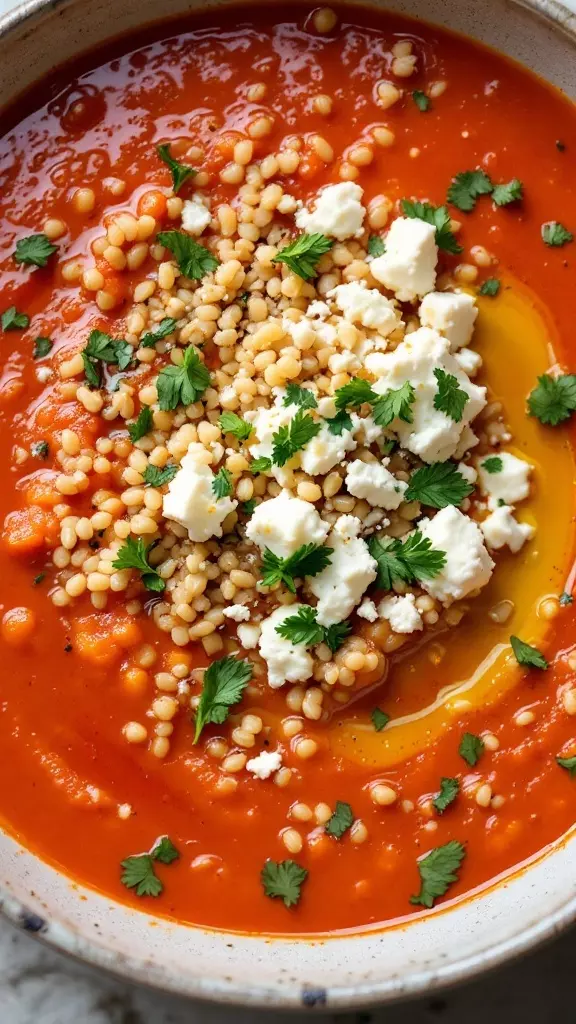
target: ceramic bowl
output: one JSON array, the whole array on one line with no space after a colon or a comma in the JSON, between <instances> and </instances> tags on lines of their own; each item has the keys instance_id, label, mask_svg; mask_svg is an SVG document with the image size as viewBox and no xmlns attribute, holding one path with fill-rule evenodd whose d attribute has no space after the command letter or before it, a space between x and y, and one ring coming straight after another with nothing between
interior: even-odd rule
<instances>
[{"instance_id":1,"label":"ceramic bowl","mask_svg":"<svg viewBox=\"0 0 576 1024\"><path fill-rule=\"evenodd\" d=\"M13 839L0 832L0 907L13 922L59 949L131 980L180 994L232 1005L339 1010L417 996L474 976L528 950L568 926L576 917L576 834L576 830L535 859L462 902L449 903L410 922L368 932L302 940L237 935L181 926L126 907L75 883L28 852ZM7 104L42 74L110 37L158 19L178 15L201 5L199 0L29 0L0 21L0 104ZM576 98L576 17L565 5L547 0L393 0L393 8L470 35L514 57Z\"/></svg>"}]
</instances>

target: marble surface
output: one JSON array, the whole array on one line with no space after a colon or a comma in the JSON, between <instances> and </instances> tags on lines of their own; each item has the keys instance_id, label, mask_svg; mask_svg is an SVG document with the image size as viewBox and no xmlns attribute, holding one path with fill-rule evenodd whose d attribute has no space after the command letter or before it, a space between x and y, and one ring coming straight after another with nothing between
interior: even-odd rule
<instances>
[{"instance_id":1,"label":"marble surface","mask_svg":"<svg viewBox=\"0 0 576 1024\"><path fill-rule=\"evenodd\" d=\"M59 955L0 919L0 1024L296 1024L303 1015L256 1013L252 1010L222 1010L216 1007L190 1003L149 992L87 969ZM574 999L574 972L576 961L576 929L538 952L474 983L432 998L367 1012L322 1018L343 1024L485 1024L488 1017L491 1024L555 1024L559 1021L569 1024L576 1022L576 1005ZM0 0L0 15L15 5L11 0ZM576 6L576 0L568 0L569 6Z\"/></svg>"}]
</instances>

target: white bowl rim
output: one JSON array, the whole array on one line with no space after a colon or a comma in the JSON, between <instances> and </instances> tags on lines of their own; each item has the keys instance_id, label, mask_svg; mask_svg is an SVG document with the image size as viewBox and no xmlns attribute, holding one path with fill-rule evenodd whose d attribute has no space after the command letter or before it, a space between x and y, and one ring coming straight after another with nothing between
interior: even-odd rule
<instances>
[{"instance_id":1,"label":"white bowl rim","mask_svg":"<svg viewBox=\"0 0 576 1024\"><path fill-rule=\"evenodd\" d=\"M329 1004L323 998L324 990L319 990L319 997L297 1003L284 993L272 994L269 988L259 990L253 983L242 984L230 979L203 979L202 985L193 978L176 980L173 975L156 977L142 958L124 955L120 962L115 951L81 936L71 927L61 922L52 930L47 922L0 884L0 916L48 947L90 967L103 970L120 979L170 994L221 1005L279 1010L329 1012L361 1009L434 994L449 987L465 983L533 951L551 941L576 922L576 894L560 907L507 939L450 962L434 971L413 972L397 980L359 984L345 988L331 987ZM512 4L522 8L552 28L569 36L576 46L576 14L558 0L511 0ZM32 30L35 22L46 12L67 6L70 0L24 0L17 7L0 17L0 42L23 27ZM528 872L535 863L549 856L573 837L573 828L569 833L505 875L480 888L481 892L503 885L513 877ZM316 936L286 936L271 941L302 943L316 940ZM451 904L444 904L438 912L449 915ZM322 938L322 942L338 942L338 936ZM474 900L476 892L464 896L464 901ZM410 922L400 922L396 927L410 927ZM371 0L361 0L369 7ZM163 19L155 19L159 25Z\"/></svg>"}]
</instances>

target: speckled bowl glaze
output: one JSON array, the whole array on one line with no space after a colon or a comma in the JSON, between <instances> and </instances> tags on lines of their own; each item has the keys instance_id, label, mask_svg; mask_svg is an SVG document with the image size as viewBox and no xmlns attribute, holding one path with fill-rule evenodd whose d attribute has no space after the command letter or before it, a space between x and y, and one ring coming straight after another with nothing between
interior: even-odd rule
<instances>
[{"instance_id":1,"label":"speckled bowl glaze","mask_svg":"<svg viewBox=\"0 0 576 1024\"><path fill-rule=\"evenodd\" d=\"M181 926L126 907L78 885L0 832L0 905L5 915L20 927L43 938L55 948L134 981L184 995L226 1004L314 1011L348 1009L421 995L476 975L530 949L561 931L576 919L576 831L518 870L460 903L450 903L411 922L359 934L299 940L228 934ZM29 0L0 21L0 102L2 106L56 65L111 37L153 20L180 14L201 4L195 0ZM393 8L473 36L519 60L576 98L576 0L570 0L572 8L547 0L393 0Z\"/></svg>"}]
</instances>

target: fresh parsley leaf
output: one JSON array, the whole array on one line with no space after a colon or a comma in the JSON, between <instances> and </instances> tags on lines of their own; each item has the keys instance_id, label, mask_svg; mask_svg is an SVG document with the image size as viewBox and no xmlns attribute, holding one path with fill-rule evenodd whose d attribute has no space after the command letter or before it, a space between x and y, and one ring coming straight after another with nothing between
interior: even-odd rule
<instances>
[{"instance_id":1,"label":"fresh parsley leaf","mask_svg":"<svg viewBox=\"0 0 576 1024\"><path fill-rule=\"evenodd\" d=\"M251 472L256 475L260 473L270 471L272 464L272 460L267 457L263 456L253 460L249 467Z\"/></svg>"},{"instance_id":2,"label":"fresh parsley leaf","mask_svg":"<svg viewBox=\"0 0 576 1024\"><path fill-rule=\"evenodd\" d=\"M461 757L472 767L476 765L484 751L485 747L483 741L480 737L469 732L465 732L460 743L458 752Z\"/></svg>"},{"instance_id":3,"label":"fresh parsley leaf","mask_svg":"<svg viewBox=\"0 0 576 1024\"><path fill-rule=\"evenodd\" d=\"M156 592L163 592L166 585L164 580L160 577L155 569L151 567L148 561L148 556L152 543L147 549L141 536L134 540L130 535L119 550L112 566L118 569L134 569L140 572L142 581L145 587L150 590Z\"/></svg>"},{"instance_id":4,"label":"fresh parsley leaf","mask_svg":"<svg viewBox=\"0 0 576 1024\"><path fill-rule=\"evenodd\" d=\"M337 413L335 417L326 420L326 424L330 433L336 436L341 436L344 430L352 430L353 426L353 422L350 415L343 409Z\"/></svg>"},{"instance_id":5,"label":"fresh parsley leaf","mask_svg":"<svg viewBox=\"0 0 576 1024\"><path fill-rule=\"evenodd\" d=\"M545 244L550 247L560 247L568 243L573 241L573 234L559 222L555 221L551 221L543 224L541 230L541 235Z\"/></svg>"},{"instance_id":6,"label":"fresh parsley leaf","mask_svg":"<svg viewBox=\"0 0 576 1024\"><path fill-rule=\"evenodd\" d=\"M267 860L261 872L260 878L265 893L268 897L282 899L286 907L290 908L298 903L301 895L301 887L308 876L308 871L289 858L281 862L275 862L271 860Z\"/></svg>"},{"instance_id":7,"label":"fresh parsley leaf","mask_svg":"<svg viewBox=\"0 0 576 1024\"><path fill-rule=\"evenodd\" d=\"M187 406L195 403L201 396L210 384L211 377L207 368L200 358L196 349L191 345L185 349L182 364L178 366L173 364L166 366L159 374L157 380L158 399L160 409L164 411L174 409L180 404Z\"/></svg>"},{"instance_id":8,"label":"fresh parsley leaf","mask_svg":"<svg viewBox=\"0 0 576 1024\"><path fill-rule=\"evenodd\" d=\"M424 203L402 199L402 208L404 216L414 219L420 219L434 226L436 230L435 240L439 249L454 255L461 253L464 249L459 244L450 228L451 218L446 206L436 207L428 203Z\"/></svg>"},{"instance_id":9,"label":"fresh parsley leaf","mask_svg":"<svg viewBox=\"0 0 576 1024\"><path fill-rule=\"evenodd\" d=\"M448 191L447 200L463 212L469 212L473 210L479 196L493 193L494 186L487 174L482 170L477 170L461 172L454 177Z\"/></svg>"},{"instance_id":10,"label":"fresh parsley leaf","mask_svg":"<svg viewBox=\"0 0 576 1024\"><path fill-rule=\"evenodd\" d=\"M117 364L120 371L126 369L129 365L133 356L133 348L123 339L114 339L109 335L98 330L92 330L89 336L87 344L81 353L84 364L85 377L88 384L93 387L101 387L101 370L100 363Z\"/></svg>"},{"instance_id":11,"label":"fresh parsley leaf","mask_svg":"<svg viewBox=\"0 0 576 1024\"><path fill-rule=\"evenodd\" d=\"M524 642L516 636L511 636L510 641L512 649L518 664L542 670L549 668L549 663L542 653L536 648Z\"/></svg>"},{"instance_id":12,"label":"fresh parsley leaf","mask_svg":"<svg viewBox=\"0 0 576 1024\"><path fill-rule=\"evenodd\" d=\"M1 314L1 322L3 331L19 329L24 329L28 327L30 322L30 319L27 314L18 312L15 306L11 306Z\"/></svg>"},{"instance_id":13,"label":"fresh parsley leaf","mask_svg":"<svg viewBox=\"0 0 576 1024\"><path fill-rule=\"evenodd\" d=\"M164 864L169 864L178 859L180 855L178 850L166 834L157 840L150 852L152 859Z\"/></svg>"},{"instance_id":14,"label":"fresh parsley leaf","mask_svg":"<svg viewBox=\"0 0 576 1024\"><path fill-rule=\"evenodd\" d=\"M241 508L243 514L249 517L252 515L256 507L257 503L255 499L250 499L242 503Z\"/></svg>"},{"instance_id":15,"label":"fresh parsley leaf","mask_svg":"<svg viewBox=\"0 0 576 1024\"><path fill-rule=\"evenodd\" d=\"M167 165L171 172L173 185L173 190L176 195L184 183L190 178L195 177L198 172L192 167L184 165L171 156L170 151L170 144L161 144L156 147L156 151L160 159Z\"/></svg>"},{"instance_id":16,"label":"fresh parsley leaf","mask_svg":"<svg viewBox=\"0 0 576 1024\"><path fill-rule=\"evenodd\" d=\"M504 206L523 199L523 184L518 178L514 178L507 183L497 184L494 188L492 194L492 200L498 206Z\"/></svg>"},{"instance_id":17,"label":"fresh parsley leaf","mask_svg":"<svg viewBox=\"0 0 576 1024\"><path fill-rule=\"evenodd\" d=\"M490 474L495 474L501 472L503 469L503 461L501 457L497 456L492 456L485 459L480 466Z\"/></svg>"},{"instance_id":18,"label":"fresh parsley leaf","mask_svg":"<svg viewBox=\"0 0 576 1024\"><path fill-rule=\"evenodd\" d=\"M369 382L360 378L352 378L347 384L335 391L334 396L336 407L339 411L348 408L358 408L367 403L372 403L376 401L378 397L372 388Z\"/></svg>"},{"instance_id":19,"label":"fresh parsley leaf","mask_svg":"<svg viewBox=\"0 0 576 1024\"><path fill-rule=\"evenodd\" d=\"M368 240L367 251L369 255L375 258L384 254L385 250L385 244L383 239L378 235L371 235Z\"/></svg>"},{"instance_id":20,"label":"fresh parsley leaf","mask_svg":"<svg viewBox=\"0 0 576 1024\"><path fill-rule=\"evenodd\" d=\"M45 234L33 234L18 240L13 258L16 263L45 267L50 256L57 251L57 246L53 245Z\"/></svg>"},{"instance_id":21,"label":"fresh parsley leaf","mask_svg":"<svg viewBox=\"0 0 576 1024\"><path fill-rule=\"evenodd\" d=\"M571 777L576 779L576 756L568 757L569 758L557 757L556 760L558 765L568 771Z\"/></svg>"},{"instance_id":22,"label":"fresh parsley leaf","mask_svg":"<svg viewBox=\"0 0 576 1024\"><path fill-rule=\"evenodd\" d=\"M240 702L245 688L252 677L253 667L250 662L228 655L211 663L204 673L203 686L199 704L196 712L194 744L196 744L204 727L210 723L221 724L227 719L230 707Z\"/></svg>"},{"instance_id":23,"label":"fresh parsley leaf","mask_svg":"<svg viewBox=\"0 0 576 1024\"><path fill-rule=\"evenodd\" d=\"M390 389L374 401L372 413L375 423L382 427L387 427L394 419L398 418L407 423L413 423L412 406L415 400L415 390L410 381L405 381L399 389Z\"/></svg>"},{"instance_id":24,"label":"fresh parsley leaf","mask_svg":"<svg viewBox=\"0 0 576 1024\"><path fill-rule=\"evenodd\" d=\"M156 329L141 336L139 343L139 347L154 347L157 341L161 340L174 332L177 327L177 322L174 318L166 317L157 325Z\"/></svg>"},{"instance_id":25,"label":"fresh parsley leaf","mask_svg":"<svg viewBox=\"0 0 576 1024\"><path fill-rule=\"evenodd\" d=\"M283 406L287 407L291 405L296 405L303 409L313 409L317 408L317 401L313 393L310 389L301 387L293 382L289 382L286 387L286 392L283 401Z\"/></svg>"},{"instance_id":26,"label":"fresh parsley leaf","mask_svg":"<svg viewBox=\"0 0 576 1024\"><path fill-rule=\"evenodd\" d=\"M464 409L469 399L467 392L460 388L457 378L437 367L433 372L438 385L438 390L434 398L434 408L444 413L456 422L461 422Z\"/></svg>"},{"instance_id":27,"label":"fresh parsley leaf","mask_svg":"<svg viewBox=\"0 0 576 1024\"><path fill-rule=\"evenodd\" d=\"M378 585L385 590L391 589L395 580L410 583L432 578L439 574L446 563L446 553L433 548L430 540L424 536L417 530L406 538L403 543L399 538L381 537L375 534L368 539L368 548L378 564Z\"/></svg>"},{"instance_id":28,"label":"fresh parsley leaf","mask_svg":"<svg viewBox=\"0 0 576 1024\"><path fill-rule=\"evenodd\" d=\"M212 490L217 500L228 497L232 494L233 488L231 476L230 472L225 467L221 467L220 469L214 477L212 484Z\"/></svg>"},{"instance_id":29,"label":"fresh parsley leaf","mask_svg":"<svg viewBox=\"0 0 576 1024\"><path fill-rule=\"evenodd\" d=\"M433 850L417 862L421 881L421 887L419 893L410 898L410 903L414 905L421 905L429 909L434 905L435 900L446 893L450 885L458 880L458 871L465 856L465 848L461 843L455 840L451 841Z\"/></svg>"},{"instance_id":30,"label":"fresh parsley leaf","mask_svg":"<svg viewBox=\"0 0 576 1024\"><path fill-rule=\"evenodd\" d=\"M484 281L479 290L479 294L485 296L493 297L497 296L500 290L501 284L500 280L496 278L489 278Z\"/></svg>"},{"instance_id":31,"label":"fresh parsley leaf","mask_svg":"<svg viewBox=\"0 0 576 1024\"><path fill-rule=\"evenodd\" d=\"M529 396L528 401L529 414L539 419L543 424L555 426L567 419L576 409L576 374L566 374L555 378L545 374L538 377L538 383Z\"/></svg>"},{"instance_id":32,"label":"fresh parsley leaf","mask_svg":"<svg viewBox=\"0 0 576 1024\"><path fill-rule=\"evenodd\" d=\"M192 280L200 280L207 274L215 270L219 266L220 262L214 254L204 246L201 245L189 236L181 232L171 230L158 233L157 238L159 244L169 249L175 257L182 275Z\"/></svg>"},{"instance_id":33,"label":"fresh parsley leaf","mask_svg":"<svg viewBox=\"0 0 576 1024\"><path fill-rule=\"evenodd\" d=\"M39 442L33 443L31 446L31 453L33 457L44 459L48 458L49 452L49 445L47 441L44 440Z\"/></svg>"},{"instance_id":34,"label":"fresh parsley leaf","mask_svg":"<svg viewBox=\"0 0 576 1024\"><path fill-rule=\"evenodd\" d=\"M149 852L129 857L121 862L122 869L121 882L128 888L134 889L137 896L148 896L157 897L163 892L163 884L154 871L153 859Z\"/></svg>"},{"instance_id":35,"label":"fresh parsley leaf","mask_svg":"<svg viewBox=\"0 0 576 1024\"><path fill-rule=\"evenodd\" d=\"M32 582L33 586L37 586L43 582L43 581L46 577L46 573L42 572L41 572L33 578Z\"/></svg>"},{"instance_id":36,"label":"fresh parsley leaf","mask_svg":"<svg viewBox=\"0 0 576 1024\"><path fill-rule=\"evenodd\" d=\"M294 644L302 644L307 647L314 646L322 642L324 638L324 628L317 623L317 614L314 608L307 606L301 606L296 614L288 616L276 627L276 632L285 639Z\"/></svg>"},{"instance_id":37,"label":"fresh parsley leaf","mask_svg":"<svg viewBox=\"0 0 576 1024\"><path fill-rule=\"evenodd\" d=\"M33 359L41 359L46 357L52 349L53 343L51 339L47 337L37 337L34 342Z\"/></svg>"},{"instance_id":38,"label":"fresh parsley leaf","mask_svg":"<svg viewBox=\"0 0 576 1024\"><path fill-rule=\"evenodd\" d=\"M347 636L351 633L352 627L348 621L343 621L338 623L333 624L328 627L324 627L324 643L328 646L332 653L336 653L342 645Z\"/></svg>"},{"instance_id":39,"label":"fresh parsley leaf","mask_svg":"<svg viewBox=\"0 0 576 1024\"><path fill-rule=\"evenodd\" d=\"M302 546L287 558L281 558L273 553L269 548L265 549L262 558L262 572L263 584L269 587L279 582L283 583L292 593L296 593L295 578L317 575L332 562L330 556L334 553L331 548L310 543Z\"/></svg>"},{"instance_id":40,"label":"fresh parsley leaf","mask_svg":"<svg viewBox=\"0 0 576 1024\"><path fill-rule=\"evenodd\" d=\"M321 257L331 249L334 244L333 240L320 233L302 234L293 242L279 251L273 262L284 262L293 273L305 280L309 280L317 275L317 265Z\"/></svg>"},{"instance_id":41,"label":"fresh parsley leaf","mask_svg":"<svg viewBox=\"0 0 576 1024\"><path fill-rule=\"evenodd\" d=\"M568 606L572 604L574 600L571 594L567 593L568 592L563 592L559 598L559 604L563 607Z\"/></svg>"},{"instance_id":42,"label":"fresh parsley leaf","mask_svg":"<svg viewBox=\"0 0 576 1024\"><path fill-rule=\"evenodd\" d=\"M345 833L351 826L354 820L354 815L350 804L338 800L336 802L335 809L331 817L325 825L325 831L330 835L336 839L341 839Z\"/></svg>"},{"instance_id":43,"label":"fresh parsley leaf","mask_svg":"<svg viewBox=\"0 0 576 1024\"><path fill-rule=\"evenodd\" d=\"M429 98L426 93L420 90L414 90L412 93L412 97L416 105L421 112L426 112L430 109L431 102Z\"/></svg>"},{"instance_id":44,"label":"fresh parsley leaf","mask_svg":"<svg viewBox=\"0 0 576 1024\"><path fill-rule=\"evenodd\" d=\"M418 500L425 505L439 509L451 505L458 505L473 492L475 486L466 481L452 461L433 463L420 468L412 475L405 496L406 501Z\"/></svg>"},{"instance_id":45,"label":"fresh parsley leaf","mask_svg":"<svg viewBox=\"0 0 576 1024\"><path fill-rule=\"evenodd\" d=\"M127 426L130 439L134 444L151 431L153 424L153 414L149 406L143 406L135 422Z\"/></svg>"},{"instance_id":46,"label":"fresh parsley leaf","mask_svg":"<svg viewBox=\"0 0 576 1024\"><path fill-rule=\"evenodd\" d=\"M390 720L390 716L384 712L379 707L375 707L371 713L371 719L376 731L379 732L383 730Z\"/></svg>"},{"instance_id":47,"label":"fresh parsley leaf","mask_svg":"<svg viewBox=\"0 0 576 1024\"><path fill-rule=\"evenodd\" d=\"M225 433L231 434L241 441L247 440L250 436L253 430L252 425L235 413L228 411L224 411L219 418L219 422L222 429Z\"/></svg>"},{"instance_id":48,"label":"fresh parsley leaf","mask_svg":"<svg viewBox=\"0 0 576 1024\"><path fill-rule=\"evenodd\" d=\"M314 420L300 408L287 426L281 426L277 432L273 434L272 441L273 449L272 460L279 467L283 466L314 437L318 434L322 425Z\"/></svg>"},{"instance_id":49,"label":"fresh parsley leaf","mask_svg":"<svg viewBox=\"0 0 576 1024\"><path fill-rule=\"evenodd\" d=\"M455 799L459 791L459 782L457 778L442 777L440 784L440 791L433 801L433 806L439 814L442 814Z\"/></svg>"},{"instance_id":50,"label":"fresh parsley leaf","mask_svg":"<svg viewBox=\"0 0 576 1024\"><path fill-rule=\"evenodd\" d=\"M160 487L172 481L179 470L179 465L168 465L161 469L149 463L145 469L143 475L144 483L149 486Z\"/></svg>"}]
</instances>

